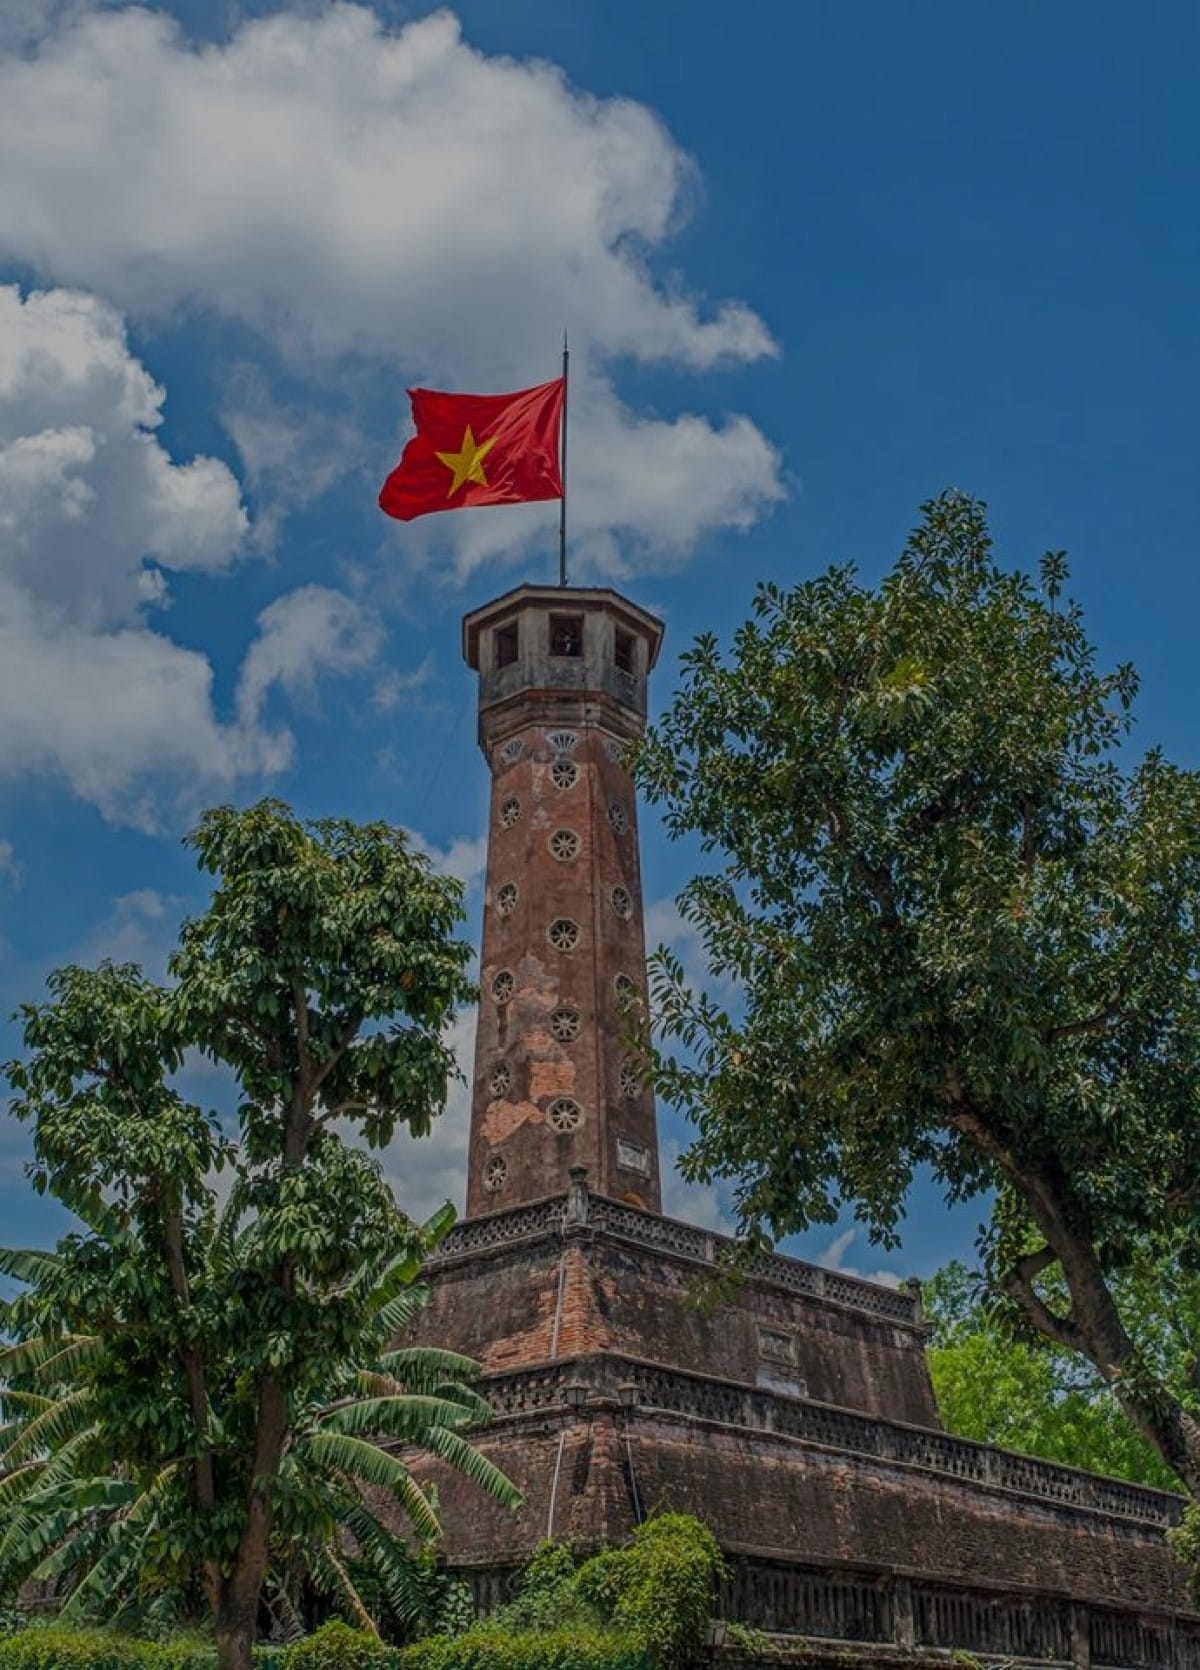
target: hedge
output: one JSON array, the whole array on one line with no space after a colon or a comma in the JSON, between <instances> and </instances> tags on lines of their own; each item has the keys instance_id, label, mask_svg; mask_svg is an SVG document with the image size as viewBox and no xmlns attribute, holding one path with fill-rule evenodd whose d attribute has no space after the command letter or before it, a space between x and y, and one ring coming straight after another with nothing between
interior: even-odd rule
<instances>
[{"instance_id":1,"label":"hedge","mask_svg":"<svg viewBox=\"0 0 1200 1670\"><path fill-rule=\"evenodd\" d=\"M255 1656L261 1670L649 1670L648 1654L626 1636L599 1628L512 1633L479 1624L457 1638L428 1637L404 1649L387 1648L370 1635L334 1621L289 1648L257 1649ZM215 1649L202 1643L155 1643L105 1630L72 1630L40 1625L0 1639L0 1670L215 1670Z\"/></svg>"},{"instance_id":2,"label":"hedge","mask_svg":"<svg viewBox=\"0 0 1200 1670\"><path fill-rule=\"evenodd\" d=\"M401 1670L649 1670L650 1658L646 1649L626 1635L603 1629L568 1629L512 1634L479 1624L456 1638L429 1637L400 1650L396 1657Z\"/></svg>"},{"instance_id":3,"label":"hedge","mask_svg":"<svg viewBox=\"0 0 1200 1670\"><path fill-rule=\"evenodd\" d=\"M216 1656L211 1646L194 1642L152 1642L105 1630L69 1630L52 1625L31 1627L0 1639L0 1670L214 1670Z\"/></svg>"}]
</instances>

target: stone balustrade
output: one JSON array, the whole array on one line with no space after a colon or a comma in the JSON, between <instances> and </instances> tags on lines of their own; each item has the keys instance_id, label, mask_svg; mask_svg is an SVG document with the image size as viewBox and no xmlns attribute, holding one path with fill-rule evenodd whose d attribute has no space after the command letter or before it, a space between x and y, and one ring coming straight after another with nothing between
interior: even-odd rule
<instances>
[{"instance_id":1,"label":"stone balustrade","mask_svg":"<svg viewBox=\"0 0 1200 1670\"><path fill-rule=\"evenodd\" d=\"M569 1229L602 1232L701 1266L714 1273L726 1268L748 1279L773 1284L835 1305L866 1312L908 1326L921 1325L920 1301L914 1291L887 1287L779 1254L742 1255L734 1239L591 1193L581 1182L565 1193L464 1221L452 1228L431 1267L485 1250L515 1244L532 1237Z\"/></svg>"},{"instance_id":2,"label":"stone balustrade","mask_svg":"<svg viewBox=\"0 0 1200 1670\"><path fill-rule=\"evenodd\" d=\"M634 1389L633 1406L648 1414L659 1412L778 1435L858 1455L915 1466L968 1482L1165 1529L1179 1522L1183 1501L1174 1495L961 1438L816 1402L606 1353L488 1377L483 1389L498 1419L561 1410L566 1382L585 1381L593 1396L619 1400L623 1388Z\"/></svg>"}]
</instances>

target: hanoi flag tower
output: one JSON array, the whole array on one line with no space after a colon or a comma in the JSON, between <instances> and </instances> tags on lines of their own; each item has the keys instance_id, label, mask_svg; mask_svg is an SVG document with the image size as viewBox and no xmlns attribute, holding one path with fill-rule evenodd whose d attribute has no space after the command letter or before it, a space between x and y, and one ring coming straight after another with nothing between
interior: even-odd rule
<instances>
[{"instance_id":1,"label":"hanoi flag tower","mask_svg":"<svg viewBox=\"0 0 1200 1670\"><path fill-rule=\"evenodd\" d=\"M733 1247L720 1233L663 1217L654 1106L629 1049L641 1019L645 972L634 794L623 751L644 725L647 681L663 636L656 618L611 590L522 585L466 616L464 654L478 676L479 736L492 784L466 1214L429 1265L431 1301L414 1326L412 1341L460 1351L480 1361L494 1420L477 1441L525 1492L525 1508L514 1516L426 1457L411 1465L439 1490L446 1562L469 1580L482 1607L509 1597L512 1572L547 1535L589 1547L623 1538L652 1509L692 1511L711 1525L732 1566L724 1612L761 1628L805 1638L809 1670L844 1670L845 1664L939 1670L961 1653L1095 1670L1200 1670L1200 1622L1162 1534L1180 1515L1176 1497L953 1437L943 1431L927 1368L919 1295L779 1255L756 1253L721 1303L696 1306L696 1280L719 1271ZM465 469L461 493L489 431L472 427L470 447L444 446ZM457 466L438 461L443 496Z\"/></svg>"},{"instance_id":2,"label":"hanoi flag tower","mask_svg":"<svg viewBox=\"0 0 1200 1670\"><path fill-rule=\"evenodd\" d=\"M467 1201L468 1216L563 1192L572 1166L586 1166L594 1187L604 1194L658 1212L661 1196L653 1101L630 1051L644 1013L646 974L635 799L624 755L645 724L647 678L662 640L661 622L612 591L523 586L466 616L463 652L479 676L479 739L492 779Z\"/></svg>"}]
</instances>

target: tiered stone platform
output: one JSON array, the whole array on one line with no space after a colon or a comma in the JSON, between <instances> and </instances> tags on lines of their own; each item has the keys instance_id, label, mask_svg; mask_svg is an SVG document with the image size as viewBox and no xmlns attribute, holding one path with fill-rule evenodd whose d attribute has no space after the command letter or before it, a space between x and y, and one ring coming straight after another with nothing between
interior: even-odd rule
<instances>
[{"instance_id":1,"label":"tiered stone platform","mask_svg":"<svg viewBox=\"0 0 1200 1670\"><path fill-rule=\"evenodd\" d=\"M725 1613L804 1646L809 1662L866 1663L942 1661L952 1652L1122 1670L1200 1670L1200 1621L1163 1534L1180 1517L1177 1497L949 1436L941 1429L927 1373L919 1297L777 1255L753 1259L728 1299L710 1306L699 1291L734 1251L722 1237L591 1193L577 1171L568 1193L462 1222L450 1233L430 1271L433 1295L417 1336L479 1358L495 1419L481 1445L526 1491L525 1510L513 1517L435 1466L450 1564L471 1580L484 1607L500 1598L519 1563L548 1533L590 1547L625 1537L641 1516L664 1507L696 1513L712 1526L732 1564Z\"/></svg>"}]
</instances>

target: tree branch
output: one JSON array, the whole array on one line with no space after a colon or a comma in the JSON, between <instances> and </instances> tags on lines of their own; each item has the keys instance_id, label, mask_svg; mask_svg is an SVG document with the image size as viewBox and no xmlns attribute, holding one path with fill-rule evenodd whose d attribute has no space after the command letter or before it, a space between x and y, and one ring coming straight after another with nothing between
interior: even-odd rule
<instances>
[{"instance_id":1,"label":"tree branch","mask_svg":"<svg viewBox=\"0 0 1200 1670\"><path fill-rule=\"evenodd\" d=\"M1002 1286L1023 1312L1039 1333L1069 1350L1086 1353L1081 1334L1070 1314L1064 1318L1051 1309L1036 1291L1032 1283L1044 1270L1058 1262L1058 1254L1047 1244L1037 1251L1023 1256L1002 1278Z\"/></svg>"},{"instance_id":2,"label":"tree branch","mask_svg":"<svg viewBox=\"0 0 1200 1670\"><path fill-rule=\"evenodd\" d=\"M355 1039L364 1018L361 1010L352 1010L347 1018L345 1026L329 1057L316 1072L312 1081L312 1087L314 1091L320 1088L333 1069L343 1057Z\"/></svg>"},{"instance_id":3,"label":"tree branch","mask_svg":"<svg viewBox=\"0 0 1200 1670\"><path fill-rule=\"evenodd\" d=\"M1047 1043L1052 1045L1065 1039L1104 1032L1112 1021L1127 1017L1134 1012L1123 1005L1124 990L1114 999L1090 1016L1049 1029L1045 1036Z\"/></svg>"}]
</instances>

